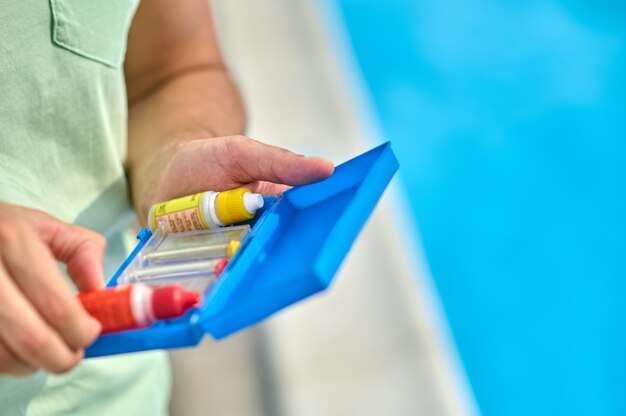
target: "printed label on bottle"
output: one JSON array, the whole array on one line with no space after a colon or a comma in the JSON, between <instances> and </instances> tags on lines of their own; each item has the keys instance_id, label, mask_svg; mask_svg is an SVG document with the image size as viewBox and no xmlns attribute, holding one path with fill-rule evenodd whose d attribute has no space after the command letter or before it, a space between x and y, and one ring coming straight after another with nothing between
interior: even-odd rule
<instances>
[{"instance_id":1,"label":"printed label on bottle","mask_svg":"<svg viewBox=\"0 0 626 416\"><path fill-rule=\"evenodd\" d=\"M102 333L107 333L120 331L137 328L138 324L133 315L130 302L130 287L125 288L83 293L78 295L79 299L88 313L101 323L102 329Z\"/></svg>"},{"instance_id":2,"label":"printed label on bottle","mask_svg":"<svg viewBox=\"0 0 626 416\"><path fill-rule=\"evenodd\" d=\"M164 224L167 232L182 232L187 231L200 230L208 228L203 216L201 207L203 192L197 194L176 199L158 204L153 208L152 219L155 230L159 225Z\"/></svg>"}]
</instances>

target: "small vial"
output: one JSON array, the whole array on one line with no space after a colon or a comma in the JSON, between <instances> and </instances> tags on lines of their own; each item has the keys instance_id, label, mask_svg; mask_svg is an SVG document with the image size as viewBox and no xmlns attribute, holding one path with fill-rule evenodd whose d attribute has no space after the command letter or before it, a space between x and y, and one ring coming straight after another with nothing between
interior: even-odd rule
<instances>
[{"instance_id":1,"label":"small vial","mask_svg":"<svg viewBox=\"0 0 626 416\"><path fill-rule=\"evenodd\" d=\"M200 296L197 292L187 291L177 285L173 285L151 288L143 284L135 284L78 294L78 299L89 314L99 321L102 326L102 333L109 333L139 328L146 327L156 320L169 319L183 315L186 311L200 303Z\"/></svg>"},{"instance_id":2,"label":"small vial","mask_svg":"<svg viewBox=\"0 0 626 416\"><path fill-rule=\"evenodd\" d=\"M264 203L262 195L253 193L247 188L240 188L232 190L219 192L210 191L203 192L169 201L158 203L152 206L148 215L148 225L152 232L162 223L167 232L180 232L198 230L217 227L232 224L249 220L253 218L257 210L263 207Z\"/></svg>"},{"instance_id":3,"label":"small vial","mask_svg":"<svg viewBox=\"0 0 626 416\"><path fill-rule=\"evenodd\" d=\"M177 262L157 264L135 269L129 272L127 276L128 282L145 281L159 279L167 279L189 277L198 277L209 278L217 275L216 270L216 266L220 263L221 259L214 259L186 262Z\"/></svg>"},{"instance_id":4,"label":"small vial","mask_svg":"<svg viewBox=\"0 0 626 416\"><path fill-rule=\"evenodd\" d=\"M240 246L241 242L237 240L230 240L230 241L207 245L182 248L159 250L147 253L143 258L146 265L159 263L201 259L202 258L210 259L224 256L229 259L233 256Z\"/></svg>"}]
</instances>

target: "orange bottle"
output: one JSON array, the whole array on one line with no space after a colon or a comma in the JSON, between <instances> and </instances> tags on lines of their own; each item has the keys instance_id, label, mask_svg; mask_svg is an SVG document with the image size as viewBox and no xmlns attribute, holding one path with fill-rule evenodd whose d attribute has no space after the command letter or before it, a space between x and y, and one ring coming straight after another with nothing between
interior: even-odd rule
<instances>
[{"instance_id":1,"label":"orange bottle","mask_svg":"<svg viewBox=\"0 0 626 416\"><path fill-rule=\"evenodd\" d=\"M108 333L146 327L156 320L173 318L183 315L186 311L200 302L200 295L196 292L188 291L177 285L162 286L154 289L140 283L117 287L102 290L82 293L77 296L79 300L88 313L98 320L102 326L102 333Z\"/></svg>"}]
</instances>

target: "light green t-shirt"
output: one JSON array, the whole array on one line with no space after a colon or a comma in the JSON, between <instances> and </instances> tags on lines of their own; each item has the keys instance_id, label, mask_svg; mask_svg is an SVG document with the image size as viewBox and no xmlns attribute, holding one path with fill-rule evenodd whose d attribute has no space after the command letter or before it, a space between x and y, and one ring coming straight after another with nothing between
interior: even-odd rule
<instances>
[{"instance_id":1,"label":"light green t-shirt","mask_svg":"<svg viewBox=\"0 0 626 416\"><path fill-rule=\"evenodd\" d=\"M0 200L45 211L65 221L76 223L105 234L109 244L105 261L105 272L108 277L122 261L128 247L124 243L125 222L131 213L123 167L125 154L127 105L122 65L128 29L139 0L0 0ZM163 351L108 358L88 359L66 375L54 376L40 372L24 378L0 377L0 415L157 415L166 413L170 388L169 364Z\"/></svg>"}]
</instances>

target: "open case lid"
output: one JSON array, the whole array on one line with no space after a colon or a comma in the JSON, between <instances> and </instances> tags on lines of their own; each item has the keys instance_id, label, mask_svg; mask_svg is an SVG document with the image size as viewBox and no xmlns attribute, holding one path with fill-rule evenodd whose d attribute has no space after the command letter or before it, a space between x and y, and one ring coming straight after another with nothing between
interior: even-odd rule
<instances>
[{"instance_id":1,"label":"open case lid","mask_svg":"<svg viewBox=\"0 0 626 416\"><path fill-rule=\"evenodd\" d=\"M337 167L332 176L323 181L290 189L264 211L218 280L206 293L202 305L178 319L157 322L148 328L101 336L86 352L86 357L92 357L153 349L173 348L196 345L207 332L216 340L259 322L273 313L328 287L335 273L398 167L398 163L388 142ZM140 243L113 278L110 285L115 285L117 277L151 234L145 230L138 236Z\"/></svg>"}]
</instances>

